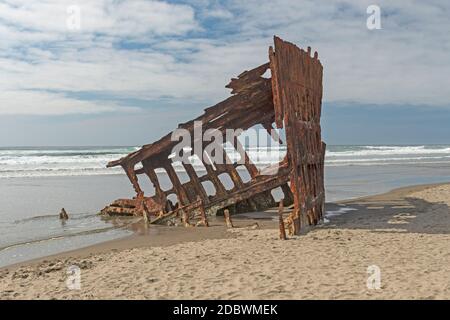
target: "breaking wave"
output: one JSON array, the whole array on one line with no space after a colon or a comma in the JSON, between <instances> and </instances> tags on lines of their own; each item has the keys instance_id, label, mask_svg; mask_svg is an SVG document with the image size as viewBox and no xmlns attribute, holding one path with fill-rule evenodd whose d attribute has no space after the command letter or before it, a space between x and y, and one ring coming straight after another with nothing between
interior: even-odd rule
<instances>
[{"instance_id":1,"label":"breaking wave","mask_svg":"<svg viewBox=\"0 0 450 320\"><path fill-rule=\"evenodd\" d=\"M106 168L106 164L112 160L118 159L138 149L138 147L81 147L47 148L0 148L0 178L33 177L70 176L124 174L120 168ZM401 164L419 164L450 163L450 145L392 146L332 146L327 146L326 159L326 166L378 165ZM282 146L273 148L259 147L248 147L247 151L251 160L259 167L275 163L281 160L286 153L286 148ZM233 149L225 149L232 160L239 160L239 155ZM201 165L194 159L193 164L201 169Z\"/></svg>"}]
</instances>

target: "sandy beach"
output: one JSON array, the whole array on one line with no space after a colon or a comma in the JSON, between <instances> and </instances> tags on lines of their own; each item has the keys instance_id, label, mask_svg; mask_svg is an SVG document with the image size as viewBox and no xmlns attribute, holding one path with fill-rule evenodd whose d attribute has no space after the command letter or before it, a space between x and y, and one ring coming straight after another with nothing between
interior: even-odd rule
<instances>
[{"instance_id":1,"label":"sandy beach","mask_svg":"<svg viewBox=\"0 0 450 320\"><path fill-rule=\"evenodd\" d=\"M210 228L156 227L155 230L121 240L116 240L90 247L1 269L0 274L0 299L367 299L450 299L450 184L401 188L385 194L341 202L327 205L327 212L347 212L327 217L329 222L312 229L304 235L293 237L286 241L279 240L276 221L257 219L258 229L254 219L235 219L236 228L226 230L222 219L213 220ZM77 265L81 271L81 290L69 290L66 285L67 267ZM367 284L369 266L376 266L381 273L381 289L368 289Z\"/></svg>"},{"instance_id":2,"label":"sandy beach","mask_svg":"<svg viewBox=\"0 0 450 320\"><path fill-rule=\"evenodd\" d=\"M289 312L303 316L303 307L276 311L274 301L286 301L347 300L450 300L450 93L450 23L450 1L296 1L184 1L154 0L114 1L0 0L0 294L0 302L19 300L114 300L155 301L156 308L143 306L154 316L158 310L167 317L282 317ZM199 306L206 300L221 300L212 309ZM166 299L174 308L162 308Z\"/></svg>"}]
</instances>

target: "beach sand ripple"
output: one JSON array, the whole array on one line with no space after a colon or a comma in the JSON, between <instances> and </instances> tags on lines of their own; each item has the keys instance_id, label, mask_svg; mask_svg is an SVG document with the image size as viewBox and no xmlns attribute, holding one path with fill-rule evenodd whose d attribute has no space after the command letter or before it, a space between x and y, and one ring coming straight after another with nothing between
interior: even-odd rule
<instances>
[{"instance_id":1,"label":"beach sand ripple","mask_svg":"<svg viewBox=\"0 0 450 320\"><path fill-rule=\"evenodd\" d=\"M81 258L54 259L33 265L25 265L10 270L2 269L0 275L0 298L6 299L219 299L450 299L450 242L449 225L450 185L444 185L412 192L401 192L344 203L358 209L334 218L328 223L312 230L305 235L293 237L286 241L279 240L276 229L232 229L233 237L180 243L164 247L137 248L97 254ZM81 290L70 290L66 287L67 269L71 265L78 265L81 271ZM377 290L367 288L368 266L377 265L381 272L381 288Z\"/></svg>"}]
</instances>

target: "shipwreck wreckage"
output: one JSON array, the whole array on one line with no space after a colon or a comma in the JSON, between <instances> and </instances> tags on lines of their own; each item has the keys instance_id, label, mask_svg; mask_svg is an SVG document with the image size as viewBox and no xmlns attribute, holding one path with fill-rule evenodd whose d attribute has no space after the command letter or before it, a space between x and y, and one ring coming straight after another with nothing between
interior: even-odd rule
<instances>
[{"instance_id":1,"label":"shipwreck wreckage","mask_svg":"<svg viewBox=\"0 0 450 320\"><path fill-rule=\"evenodd\" d=\"M321 139L321 128L320 124L322 97L322 79L323 69L316 52L312 55L310 46L306 51L275 36L274 47L269 47L269 62L249 71L244 72L232 80L226 87L232 89L231 97L205 110L201 116L177 127L193 133L197 123L202 122L201 130L215 129L232 145L242 158L241 164L232 161L224 150L224 164L214 164L209 161L204 148L196 155L203 164L205 173L201 176L190 162L183 162L182 166L189 177L189 182L181 182L170 158L177 141L173 141L171 133L118 160L108 163L107 167L122 166L137 195L132 199L119 199L103 209L101 213L107 215L142 215L150 224L166 223L175 217L181 218L185 224L191 225L189 221L197 220L199 224L208 225L207 216L223 212L228 216L229 211L236 212L263 210L277 205L270 191L280 187L285 197L280 206L294 204L286 220L291 234L298 234L304 226L317 224L323 217L325 199L324 184L324 164L325 144ZM230 129L246 130L260 124L275 141L284 142L287 147L286 156L277 164L262 168L257 168L235 135L229 142L225 130ZM139 174L146 177L154 187L154 196L145 196L138 180ZM163 190L156 170L165 170L172 185L168 190ZM220 179L221 175L228 175L234 185L227 189ZM244 182L238 171L247 169L251 179ZM284 129L286 141L282 141L273 128ZM212 184L216 194L207 194L205 183ZM194 144L199 143L194 135L190 142L195 154ZM177 199L176 204L168 199L174 193ZM270 69L271 78L262 77ZM201 141L203 147L207 144Z\"/></svg>"}]
</instances>

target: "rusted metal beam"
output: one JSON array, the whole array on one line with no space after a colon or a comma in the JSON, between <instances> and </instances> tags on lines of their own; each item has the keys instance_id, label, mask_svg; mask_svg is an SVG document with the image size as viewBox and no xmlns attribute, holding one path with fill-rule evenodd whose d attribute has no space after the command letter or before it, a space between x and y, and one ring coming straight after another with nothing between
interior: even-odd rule
<instances>
[{"instance_id":1,"label":"rusted metal beam","mask_svg":"<svg viewBox=\"0 0 450 320\"><path fill-rule=\"evenodd\" d=\"M229 210L227 209L225 209L224 212L224 216L227 227L228 228L234 228L234 225L233 225Z\"/></svg>"},{"instance_id":2,"label":"rusted metal beam","mask_svg":"<svg viewBox=\"0 0 450 320\"><path fill-rule=\"evenodd\" d=\"M202 225L206 227L209 227L209 225L205 210L202 199L199 196L197 201L201 202L200 203L199 207L200 213L200 219L198 223L197 222L197 226L200 225Z\"/></svg>"},{"instance_id":3,"label":"rusted metal beam","mask_svg":"<svg viewBox=\"0 0 450 320\"><path fill-rule=\"evenodd\" d=\"M279 223L280 239L283 240L287 240L286 235L284 223L283 216L284 208L283 201L282 199L279 203L278 216L279 214Z\"/></svg>"}]
</instances>

